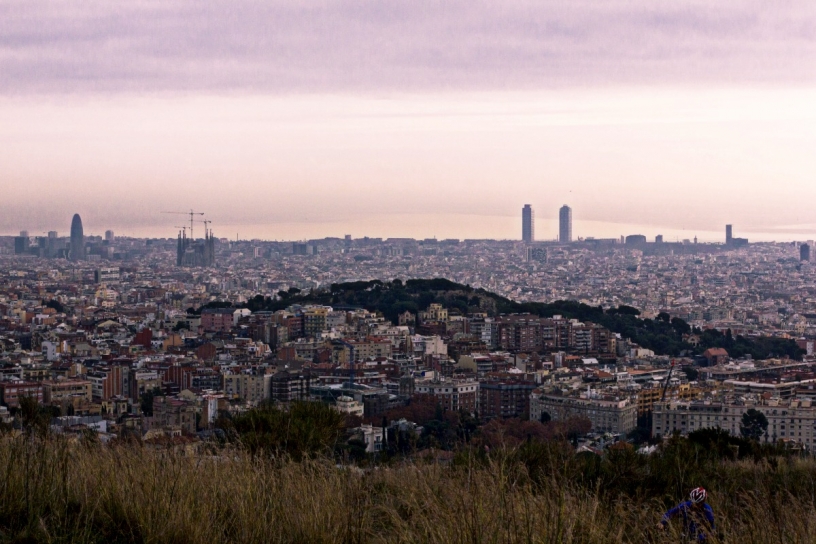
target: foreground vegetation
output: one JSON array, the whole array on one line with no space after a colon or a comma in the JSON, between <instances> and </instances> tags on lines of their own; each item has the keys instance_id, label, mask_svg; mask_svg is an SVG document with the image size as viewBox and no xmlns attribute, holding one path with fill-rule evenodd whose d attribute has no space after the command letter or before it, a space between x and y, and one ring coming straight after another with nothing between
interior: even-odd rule
<instances>
[{"instance_id":1,"label":"foreground vegetation","mask_svg":"<svg viewBox=\"0 0 816 544\"><path fill-rule=\"evenodd\" d=\"M679 542L678 526L663 534L654 525L666 507L683 498L697 484L708 487L719 527L711 542L816 542L816 461L786 456L746 443L730 444L715 432L694 441L675 437L659 453L646 457L626 448L608 452L603 458L590 454L577 454L563 441L528 442L515 448L490 452L464 448L449 465L405 460L365 470L339 465L327 456L304 456L301 462L269 454L253 454L234 446L185 455L171 449L154 449L134 442L104 446L90 439L71 442L30 434L0 439L0 542L147 542L197 543L202 542L589 542Z\"/></svg>"}]
</instances>

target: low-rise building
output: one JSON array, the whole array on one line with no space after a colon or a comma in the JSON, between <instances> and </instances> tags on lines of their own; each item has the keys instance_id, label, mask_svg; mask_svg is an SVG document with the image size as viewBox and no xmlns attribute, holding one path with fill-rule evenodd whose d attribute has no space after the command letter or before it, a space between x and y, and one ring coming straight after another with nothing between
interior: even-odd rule
<instances>
[{"instance_id":1,"label":"low-rise building","mask_svg":"<svg viewBox=\"0 0 816 544\"><path fill-rule=\"evenodd\" d=\"M153 413L152 428L156 429L173 428L178 427L186 434L194 434L196 431L196 409L193 404L185 401L164 396L155 396L153 399Z\"/></svg>"},{"instance_id":2,"label":"low-rise building","mask_svg":"<svg viewBox=\"0 0 816 544\"><path fill-rule=\"evenodd\" d=\"M343 395L343 396L338 397L334 406L336 410L344 414L348 414L363 417L364 413L364 406L362 401L358 401L351 397Z\"/></svg>"},{"instance_id":3,"label":"low-rise building","mask_svg":"<svg viewBox=\"0 0 816 544\"><path fill-rule=\"evenodd\" d=\"M375 427L369 424L365 424L355 430L359 437L360 436L366 447L366 452L371 453L378 452L383 449L385 444L383 431L383 427Z\"/></svg>"}]
</instances>

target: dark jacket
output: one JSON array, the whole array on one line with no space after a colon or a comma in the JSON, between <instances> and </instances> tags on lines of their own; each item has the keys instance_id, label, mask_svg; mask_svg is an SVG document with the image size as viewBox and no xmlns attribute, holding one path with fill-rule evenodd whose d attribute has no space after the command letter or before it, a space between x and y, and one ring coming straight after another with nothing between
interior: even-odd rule
<instances>
[{"instance_id":1,"label":"dark jacket","mask_svg":"<svg viewBox=\"0 0 816 544\"><path fill-rule=\"evenodd\" d=\"M685 535L703 542L707 537L707 535L712 533L715 527L713 511L710 505L704 503L701 508L695 508L694 504L690 501L686 501L671 509L664 514L661 522L666 525L670 519L680 514L683 518L684 528Z\"/></svg>"}]
</instances>

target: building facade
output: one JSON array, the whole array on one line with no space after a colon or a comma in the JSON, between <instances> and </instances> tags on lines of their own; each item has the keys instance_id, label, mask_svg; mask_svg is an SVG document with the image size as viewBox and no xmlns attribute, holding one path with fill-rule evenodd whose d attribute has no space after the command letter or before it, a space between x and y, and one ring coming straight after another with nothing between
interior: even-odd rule
<instances>
[{"instance_id":1,"label":"building facade","mask_svg":"<svg viewBox=\"0 0 816 544\"><path fill-rule=\"evenodd\" d=\"M482 419L503 418L519 418L525 420L529 418L530 412L530 394L536 388L536 384L519 382L479 382L479 414Z\"/></svg>"},{"instance_id":2,"label":"building facade","mask_svg":"<svg viewBox=\"0 0 816 544\"><path fill-rule=\"evenodd\" d=\"M568 243L572 242L572 211L570 207L565 205L560 208L559 215L559 242L564 243Z\"/></svg>"},{"instance_id":3,"label":"building facade","mask_svg":"<svg viewBox=\"0 0 816 544\"><path fill-rule=\"evenodd\" d=\"M247 401L256 404L261 402L270 398L271 392L272 375L259 373L255 374L242 373L238 374L223 374L223 387L224 393L227 398L235 398Z\"/></svg>"},{"instance_id":4,"label":"building facade","mask_svg":"<svg viewBox=\"0 0 816 544\"><path fill-rule=\"evenodd\" d=\"M0 382L0 403L9 408L16 408L20 406L20 400L25 397L33 398L40 405L43 401L43 387L41 383L14 380L10 381Z\"/></svg>"},{"instance_id":5,"label":"building facade","mask_svg":"<svg viewBox=\"0 0 816 544\"><path fill-rule=\"evenodd\" d=\"M530 419L540 420L542 413L546 412L552 420L563 420L573 417L585 417L592 423L592 430L599 432L627 433L637 427L637 405L628 399L617 399L613 400L549 395L535 391L531 394L530 403Z\"/></svg>"},{"instance_id":6,"label":"building facade","mask_svg":"<svg viewBox=\"0 0 816 544\"><path fill-rule=\"evenodd\" d=\"M444 410L451 410L455 411L464 410L470 412L476 412L478 409L479 391L479 382L475 381L466 380L464 381L425 381L416 382L415 387L415 394L422 394L434 396L438 401Z\"/></svg>"},{"instance_id":7,"label":"building facade","mask_svg":"<svg viewBox=\"0 0 816 544\"><path fill-rule=\"evenodd\" d=\"M70 232L70 260L75 262L85 260L84 234L82 222L79 214L75 214L72 220Z\"/></svg>"},{"instance_id":8,"label":"building facade","mask_svg":"<svg viewBox=\"0 0 816 544\"><path fill-rule=\"evenodd\" d=\"M204 330L208 332L226 332L232 329L234 320L234 309L230 308L207 308L202 310L201 315L201 324Z\"/></svg>"},{"instance_id":9,"label":"building facade","mask_svg":"<svg viewBox=\"0 0 816 544\"><path fill-rule=\"evenodd\" d=\"M534 211L530 204L525 204L522 210L522 241L526 243L531 243L535 240L534 231Z\"/></svg>"},{"instance_id":10,"label":"building facade","mask_svg":"<svg viewBox=\"0 0 816 544\"><path fill-rule=\"evenodd\" d=\"M679 401L654 404L652 436L667 436L676 432L684 434L700 429L713 428L720 428L735 436L739 436L741 432L740 428L743 414L752 408L764 414L768 421L768 427L765 436L760 439L764 442L774 442L781 440L798 443L811 451L816 445L816 406L808 399L775 400L771 399L760 403L720 403Z\"/></svg>"}]
</instances>

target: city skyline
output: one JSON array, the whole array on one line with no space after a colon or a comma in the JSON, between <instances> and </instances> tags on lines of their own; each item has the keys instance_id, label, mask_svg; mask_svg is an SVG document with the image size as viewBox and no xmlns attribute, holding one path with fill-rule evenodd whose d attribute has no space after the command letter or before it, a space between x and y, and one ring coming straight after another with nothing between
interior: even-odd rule
<instances>
[{"instance_id":1,"label":"city skyline","mask_svg":"<svg viewBox=\"0 0 816 544\"><path fill-rule=\"evenodd\" d=\"M13 2L0 23L6 54L0 58L0 139L4 146L2 175L7 192L0 206L0 233L49 231L65 206L81 211L87 228L154 236L175 224L157 217L157 200L205 210L226 237L244 231L268 240L353 235L515 239L518 235L517 208L526 201L539 208L539 238L548 238L555 212L541 204L564 201L582 211L573 235L605 237L629 234L628 224L649 237L719 239L722 222L735 223L751 240L807 240L816 230L812 150L816 145L816 49L807 28L816 23L816 8L805 2L790 2L769 12L753 1L714 7L704 3L657 5L647 1L537 5L515 0L498 6L454 2L421 10L406 6L330 2L309 10L294 2L248 3L197 11L181 2L168 1L162 7L65 4L59 10L37 2Z\"/></svg>"},{"instance_id":2,"label":"city skyline","mask_svg":"<svg viewBox=\"0 0 816 544\"><path fill-rule=\"evenodd\" d=\"M546 243L567 243L586 240L613 239L643 236L649 241L694 243L732 245L739 247L748 243L749 239L733 236L733 225L729 224L725 225L719 236L710 232L705 238L683 232L681 236L667 237L660 233L644 235L639 232L637 228L630 228L627 234L600 236L592 235L572 236L572 209L566 204L559 209L558 230L553 237L547 236L540 239L535 238L535 211L529 203L523 206L521 222L522 234L520 241L527 243L541 242ZM60 237L58 229L32 233L27 229L22 229L13 235L4 235L15 238L15 245L22 242L22 238L35 241L40 238L52 241L63 239L68 241L69 259L84 242L85 237L82 222L79 214L74 214L69 233ZM513 241L519 238L499 238L466 236L456 237L433 236L417 237L396 235L388 236L370 236L366 234L355 235L345 234L341 237L362 238L427 239L480 239L500 241ZM156 227L158 235L141 235L123 234L124 238L142 238L173 239L178 237L180 243L183 238L192 241L186 234L186 227L174 226L179 231L170 236L164 227ZM239 237L234 238L244 241L250 240L267 241L295 241L342 238L338 235L325 234L306 238L266 238L257 236ZM112 244L116 237L113 230L107 228L103 234L96 233L88 234ZM788 240L752 240L756 242L807 242L812 243L813 237ZM212 229L208 229L210 238L231 240L230 236L216 236ZM206 241L205 237L199 237L194 240ZM207 224L212 224L212 220L203 220ZM528 227L530 238L525 237ZM78 241L74 242L74 231ZM567 238L563 237L566 228ZM563 216L566 208L566 218Z\"/></svg>"},{"instance_id":3,"label":"city skyline","mask_svg":"<svg viewBox=\"0 0 816 544\"><path fill-rule=\"evenodd\" d=\"M522 237L473 236L465 230L460 236L407 236L401 232L378 236L374 233L347 234L325 233L318 232L314 236L289 238L259 235L251 226L247 229L247 225L236 225L245 234L237 237L242 240L283 241L349 237L356 238L412 238L420 240L425 238L450 239L482 239L502 241L519 240L523 242L566 242L597 239L616 239L636 235L643 235L650 241L680 242L689 241L730 245L729 237L739 244L748 243L747 239L733 236L734 229L732 224L723 225L724 231L670 231L668 236L649 227L644 231L643 225L623 224L616 223L593 228L593 222L578 219L578 225L584 225L587 232L576 236L572 235L574 219L571 208L566 204L559 209L559 216L555 221L548 217L545 235L536 238L536 224L535 211L530 204L525 204L522 210ZM84 232L84 226L79 214L74 214L68 233L60 229L60 225L49 223L54 230L41 230L22 228L13 233L5 233L0 236L30 238L67 239L72 250L71 237L75 227ZM159 238L174 239L181 236L187 227L175 226L167 228L158 220L157 225L145 231L134 233L117 231L116 237L135 238ZM780 239L771 233L761 233L759 237L755 237L756 232L748 230L752 235L751 242L802 242L813 240L815 236L806 232L789 239ZM102 225L97 228L97 232L91 232L83 237L94 236L112 243L114 239L114 230ZM235 225L219 225L224 235L217 235L210 229L212 237L224 239L237 239L228 235ZM529 209L532 241L525 238L526 220L525 215ZM561 219L565 207L567 211L566 223ZM565 225L569 240L562 238ZM212 220L204 220L208 224L213 224ZM202 236L195 240L204 240Z\"/></svg>"}]
</instances>

